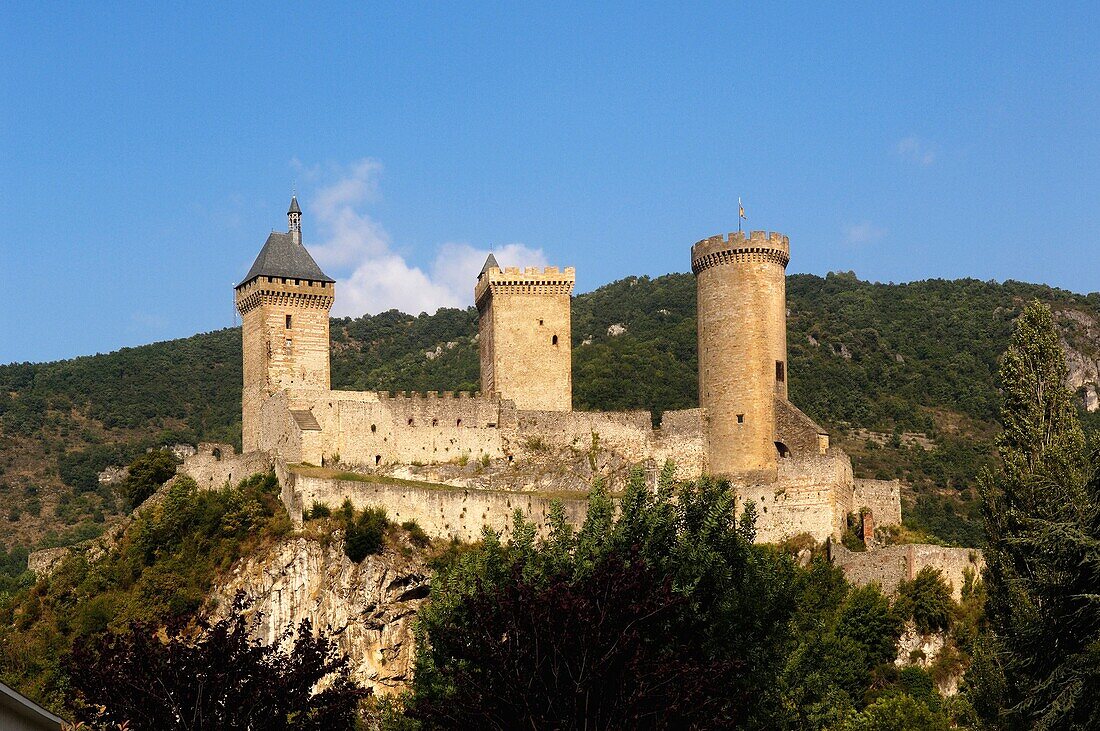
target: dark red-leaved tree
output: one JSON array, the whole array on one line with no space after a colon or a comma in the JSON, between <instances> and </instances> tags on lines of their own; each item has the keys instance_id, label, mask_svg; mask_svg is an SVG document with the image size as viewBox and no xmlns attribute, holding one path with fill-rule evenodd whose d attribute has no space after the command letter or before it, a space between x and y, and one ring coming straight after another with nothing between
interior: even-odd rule
<instances>
[{"instance_id":1,"label":"dark red-leaved tree","mask_svg":"<svg viewBox=\"0 0 1100 731\"><path fill-rule=\"evenodd\" d=\"M81 718L96 725L129 722L128 728L139 731L238 729L293 730L352 728L360 702L369 693L349 679L347 658L337 653L334 643L322 634L314 634L308 620L284 632L284 640L293 639L293 650L284 651L251 639L252 622L246 617L244 601L238 596L228 617L215 623L202 622L188 633L173 627L171 639L164 640L155 627L136 622L123 633L104 633L79 641L66 662ZM329 676L324 690L315 692L318 681Z\"/></svg>"}]
</instances>

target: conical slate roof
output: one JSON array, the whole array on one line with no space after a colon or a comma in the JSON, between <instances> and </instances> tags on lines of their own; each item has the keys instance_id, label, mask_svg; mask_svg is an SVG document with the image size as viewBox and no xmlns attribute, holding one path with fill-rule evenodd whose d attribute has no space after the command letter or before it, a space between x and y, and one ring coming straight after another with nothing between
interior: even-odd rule
<instances>
[{"instance_id":1,"label":"conical slate roof","mask_svg":"<svg viewBox=\"0 0 1100 731\"><path fill-rule=\"evenodd\" d=\"M292 198L288 212L288 214L293 213L301 213L301 209L297 201L296 196L292 196Z\"/></svg>"},{"instance_id":2,"label":"conical slate roof","mask_svg":"<svg viewBox=\"0 0 1100 731\"><path fill-rule=\"evenodd\" d=\"M485 262L478 276L479 279L484 273L493 268L501 269L494 255L491 252L485 261Z\"/></svg>"},{"instance_id":3,"label":"conical slate roof","mask_svg":"<svg viewBox=\"0 0 1100 731\"><path fill-rule=\"evenodd\" d=\"M241 286L261 276L304 279L323 282L335 282L323 273L305 247L295 241L291 233L272 232L257 257L245 278L237 286Z\"/></svg>"}]
</instances>

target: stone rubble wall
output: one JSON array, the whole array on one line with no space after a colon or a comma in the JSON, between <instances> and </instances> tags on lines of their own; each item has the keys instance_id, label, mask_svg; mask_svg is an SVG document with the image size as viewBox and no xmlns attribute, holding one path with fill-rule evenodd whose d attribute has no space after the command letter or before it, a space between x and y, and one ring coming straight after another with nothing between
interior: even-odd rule
<instances>
[{"instance_id":1,"label":"stone rubble wall","mask_svg":"<svg viewBox=\"0 0 1100 731\"><path fill-rule=\"evenodd\" d=\"M851 504L852 484L851 464L846 455L838 450L832 450L830 454L782 459L779 463L777 481L770 483L761 483L736 486L740 507L748 500L754 501L757 512L757 541L762 542L777 542L792 536L807 533L820 543L843 532L847 513Z\"/></svg>"},{"instance_id":2,"label":"stone rubble wall","mask_svg":"<svg viewBox=\"0 0 1100 731\"><path fill-rule=\"evenodd\" d=\"M783 443L795 456L810 456L823 453L828 447L828 435L822 428L785 398L775 397L775 441Z\"/></svg>"},{"instance_id":3,"label":"stone rubble wall","mask_svg":"<svg viewBox=\"0 0 1100 731\"><path fill-rule=\"evenodd\" d=\"M283 498L294 521L300 524L302 513L316 501L336 510L348 499L357 510L369 507L383 507L391 521L397 522L414 521L431 537L471 542L480 540L484 526L510 536L515 511L519 510L538 526L544 528L548 518L552 501L556 498L563 504L567 520L576 526L583 523L587 508L587 498L582 494L573 497L526 492L514 492L429 486L400 485L307 476L283 470L282 476L286 480Z\"/></svg>"},{"instance_id":4,"label":"stone rubble wall","mask_svg":"<svg viewBox=\"0 0 1100 731\"><path fill-rule=\"evenodd\" d=\"M985 566L983 554L979 549L945 547L922 544L913 544L889 546L862 552L853 552L836 542L832 542L829 548L831 560L843 570L847 580L856 585L878 583L887 595L894 593L901 582L913 580L922 568L929 567L940 570L945 581L950 585L954 599L959 600L967 571L973 572L976 578L980 576Z\"/></svg>"},{"instance_id":5,"label":"stone rubble wall","mask_svg":"<svg viewBox=\"0 0 1100 731\"><path fill-rule=\"evenodd\" d=\"M857 478L854 485L853 502L853 512L857 512L864 508L870 509L872 514L875 527L881 527L893 525L901 525L902 519L900 492L901 484L899 480L878 480Z\"/></svg>"},{"instance_id":6,"label":"stone rubble wall","mask_svg":"<svg viewBox=\"0 0 1100 731\"><path fill-rule=\"evenodd\" d=\"M190 476L200 489L218 489L228 484L233 485L254 474L266 472L272 468L273 462L272 456L265 452L253 452L237 455L231 445L214 443L199 443L197 453L185 459L177 472Z\"/></svg>"}]
</instances>

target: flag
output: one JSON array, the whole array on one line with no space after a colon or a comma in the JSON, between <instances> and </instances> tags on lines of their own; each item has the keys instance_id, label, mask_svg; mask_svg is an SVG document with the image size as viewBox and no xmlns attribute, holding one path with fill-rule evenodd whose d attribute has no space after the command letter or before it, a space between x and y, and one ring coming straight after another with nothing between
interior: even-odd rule
<instances>
[{"instance_id":1,"label":"flag","mask_svg":"<svg viewBox=\"0 0 1100 731\"><path fill-rule=\"evenodd\" d=\"M738 199L739 211L739 218L747 220L746 217L744 208L739 197Z\"/></svg>"}]
</instances>

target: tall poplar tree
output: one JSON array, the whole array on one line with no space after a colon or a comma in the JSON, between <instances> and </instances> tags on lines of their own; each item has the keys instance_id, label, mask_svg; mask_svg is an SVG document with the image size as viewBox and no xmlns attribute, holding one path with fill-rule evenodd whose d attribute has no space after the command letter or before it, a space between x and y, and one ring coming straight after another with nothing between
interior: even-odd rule
<instances>
[{"instance_id":1,"label":"tall poplar tree","mask_svg":"<svg viewBox=\"0 0 1100 731\"><path fill-rule=\"evenodd\" d=\"M1004 465L996 474L986 473L980 482L987 529L986 569L988 630L979 641L968 677L969 694L978 715L987 728L1028 728L1045 729L1100 728L1100 485L1091 470L1086 444L1071 393L1067 390L1065 358L1050 309L1034 300L1023 310L1000 371L1004 401L1001 416L1004 431L997 442Z\"/></svg>"}]
</instances>

